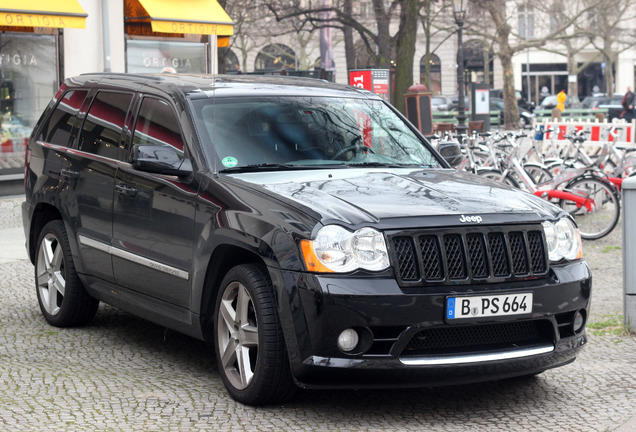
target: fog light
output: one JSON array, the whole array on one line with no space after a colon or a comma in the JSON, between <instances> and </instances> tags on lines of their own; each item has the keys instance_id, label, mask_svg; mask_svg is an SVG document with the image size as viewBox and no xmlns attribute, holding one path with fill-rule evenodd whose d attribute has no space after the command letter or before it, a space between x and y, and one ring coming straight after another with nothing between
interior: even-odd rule
<instances>
[{"instance_id":1,"label":"fog light","mask_svg":"<svg viewBox=\"0 0 636 432\"><path fill-rule=\"evenodd\" d=\"M358 344L359 340L359 336L357 332L353 329L345 329L339 336L337 342L338 347L341 351L346 352L350 352L356 348Z\"/></svg>"},{"instance_id":2,"label":"fog light","mask_svg":"<svg viewBox=\"0 0 636 432\"><path fill-rule=\"evenodd\" d=\"M584 326L585 322L584 314L579 310L575 314L573 321L573 327L574 333L577 333L581 331Z\"/></svg>"}]
</instances>

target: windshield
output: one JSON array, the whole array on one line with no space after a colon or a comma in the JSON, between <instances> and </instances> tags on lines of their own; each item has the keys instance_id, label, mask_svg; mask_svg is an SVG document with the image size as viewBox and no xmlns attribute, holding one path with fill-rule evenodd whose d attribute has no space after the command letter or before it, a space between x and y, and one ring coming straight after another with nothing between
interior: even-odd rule
<instances>
[{"instance_id":1,"label":"windshield","mask_svg":"<svg viewBox=\"0 0 636 432\"><path fill-rule=\"evenodd\" d=\"M224 98L192 100L197 126L209 159L217 164L218 172L254 169L285 169L360 166L399 166L440 167L439 163L425 145L393 111L380 101L364 99L350 99L323 97L275 97L253 98Z\"/></svg>"}]
</instances>

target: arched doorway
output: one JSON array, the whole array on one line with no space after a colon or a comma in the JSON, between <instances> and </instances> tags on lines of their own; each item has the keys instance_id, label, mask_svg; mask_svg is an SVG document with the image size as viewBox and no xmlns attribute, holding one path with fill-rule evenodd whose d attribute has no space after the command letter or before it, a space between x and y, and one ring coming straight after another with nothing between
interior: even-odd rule
<instances>
[{"instance_id":1,"label":"arched doorway","mask_svg":"<svg viewBox=\"0 0 636 432\"><path fill-rule=\"evenodd\" d=\"M255 72L269 72L285 70L295 70L296 66L295 55L294 51L289 47L283 44L274 43L266 46L260 51L255 60Z\"/></svg>"}]
</instances>

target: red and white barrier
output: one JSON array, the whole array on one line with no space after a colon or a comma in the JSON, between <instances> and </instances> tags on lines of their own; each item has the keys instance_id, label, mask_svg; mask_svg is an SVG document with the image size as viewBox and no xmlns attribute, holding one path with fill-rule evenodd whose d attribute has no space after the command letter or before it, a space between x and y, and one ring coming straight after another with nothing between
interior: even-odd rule
<instances>
[{"instance_id":1,"label":"red and white barrier","mask_svg":"<svg viewBox=\"0 0 636 432\"><path fill-rule=\"evenodd\" d=\"M588 132L583 136L587 139L583 145L587 148L599 147L607 143L614 143L623 146L634 146L636 142L636 120L629 122L622 120L614 120L613 122L585 121L572 121L568 120L560 121L552 121L546 120L539 125L546 131L553 128L554 132L544 134L544 141L555 140L558 146L566 145L569 141L564 137L567 135L572 135L582 130ZM615 128L616 138L609 133L612 128Z\"/></svg>"}]
</instances>

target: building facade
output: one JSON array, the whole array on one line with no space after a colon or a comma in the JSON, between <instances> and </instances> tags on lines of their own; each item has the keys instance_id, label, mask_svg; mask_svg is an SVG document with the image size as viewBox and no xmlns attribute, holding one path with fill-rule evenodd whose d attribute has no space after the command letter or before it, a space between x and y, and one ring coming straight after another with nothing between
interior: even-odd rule
<instances>
[{"instance_id":1,"label":"building facade","mask_svg":"<svg viewBox=\"0 0 636 432\"><path fill-rule=\"evenodd\" d=\"M260 8L253 8L248 0L228 2L228 13L214 0L189 0L183 2L160 0L35 0L25 3L33 6L25 7L20 0L0 0L0 88L1 126L0 179L21 179L24 169L24 144L37 120L64 78L85 73L108 71L125 73L160 72L215 73L219 68L230 73L270 73L312 71L317 78L322 67L320 30L309 31L298 21L278 21ZM634 87L636 48L618 44L614 61L609 67L592 45L578 39L582 45L575 55L575 63L583 68L575 74L568 73L568 59L559 43L549 40L544 46L520 51L513 58L514 86L537 104L545 94L554 94L575 81L579 99L598 91L603 92L610 73L614 80L613 91L622 94L628 85ZM427 38L423 25L419 24L413 70L414 84L425 83L426 49L427 39L430 47L428 87L434 94L457 95L457 39L450 11L436 10L432 19L435 31ZM487 81L493 89L503 89L503 72L500 62L488 46L487 38L470 29L469 19L465 27L463 48L466 83ZM532 2L509 1L508 19L513 28L513 45L523 39L541 36L554 27L552 18L533 9ZM328 77L338 83L348 83L344 38L341 31L333 30L329 38L329 55L333 60ZM373 7L369 0L354 0L354 17L373 29ZM355 69L369 68L373 62L358 40ZM391 34L397 32L397 19L393 19Z\"/></svg>"},{"instance_id":2,"label":"building facade","mask_svg":"<svg viewBox=\"0 0 636 432\"><path fill-rule=\"evenodd\" d=\"M125 73L160 72L215 73L217 69L217 46L227 45L233 32L233 22L215 0L189 0L183 3L160 0L47 0L24 2L17 0L0 0L0 61L1 123L0 182L20 179L24 176L25 143L39 117L65 78L86 73L109 71Z\"/></svg>"}]
</instances>

